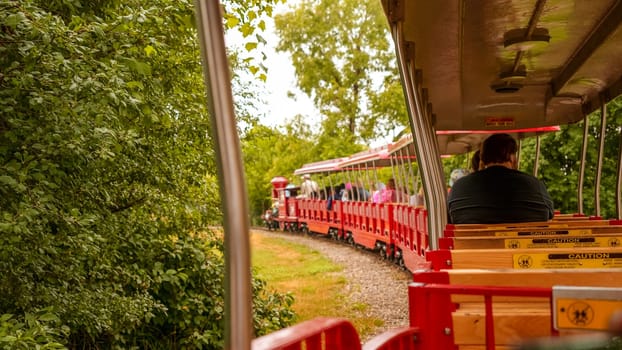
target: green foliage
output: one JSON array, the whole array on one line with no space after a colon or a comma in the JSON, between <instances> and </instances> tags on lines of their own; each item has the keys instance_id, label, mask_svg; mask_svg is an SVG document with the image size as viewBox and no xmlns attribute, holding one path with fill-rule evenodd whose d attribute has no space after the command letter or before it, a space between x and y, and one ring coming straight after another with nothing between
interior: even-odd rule
<instances>
[{"instance_id":1,"label":"green foliage","mask_svg":"<svg viewBox=\"0 0 622 350\"><path fill-rule=\"evenodd\" d=\"M22 317L16 317L10 314L0 315L0 348L5 349L67 349L63 344L68 332L67 327L60 326L59 318L50 310L45 309L34 313L35 314L27 313Z\"/></svg>"},{"instance_id":2,"label":"green foliage","mask_svg":"<svg viewBox=\"0 0 622 350\"><path fill-rule=\"evenodd\" d=\"M311 127L303 121L302 116L297 116L285 126L283 131L275 130L256 123L242 138L242 145L249 198L251 217L257 221L263 212L271 206L271 179L277 176L283 176L290 177L291 182L298 183L298 179L293 176L293 172L304 164L319 160L319 154L318 147L324 146L313 141L318 136L311 131ZM341 150L345 149L342 145Z\"/></svg>"},{"instance_id":3,"label":"green foliage","mask_svg":"<svg viewBox=\"0 0 622 350\"><path fill-rule=\"evenodd\" d=\"M24 315L1 322L11 334L40 334L28 341L84 348L152 348L185 345L189 347L220 348L224 333L217 305L222 304L222 247L216 238L207 237L208 245L190 235L221 221L209 120L205 104L192 1L151 0L107 1L46 1L25 0L0 3L0 151L0 277L0 314ZM264 302L267 308L283 303L284 317L259 309L259 315L269 315L271 320L259 322L270 330L287 323L287 298ZM31 323L31 316L48 309L59 321L48 324L46 315ZM197 308L185 314L184 306Z\"/></svg>"},{"instance_id":4,"label":"green foliage","mask_svg":"<svg viewBox=\"0 0 622 350\"><path fill-rule=\"evenodd\" d=\"M404 103L394 62L394 53L390 48L388 28L379 2L370 0L362 1L355 0L339 1L302 1L293 11L275 17L275 25L281 41L276 49L290 53L301 90L312 98L323 116L321 144L337 139L346 144L357 143L358 140L369 141L396 127L403 128L406 124ZM323 159L331 158L329 153L321 153ZM329 145L326 150L334 149ZM396 97L391 94L397 92Z\"/></svg>"},{"instance_id":5,"label":"green foliage","mask_svg":"<svg viewBox=\"0 0 622 350\"><path fill-rule=\"evenodd\" d=\"M580 168L581 150L583 134L583 122L577 124L562 126L560 132L543 135L541 143L541 153L539 167L539 176L546 184L556 208L563 213L576 213L578 209L577 187ZM600 195L601 217L612 218L616 216L615 199L615 193L617 174L617 162L620 143L620 125L622 125L622 98L619 97L609 103L607 109L607 121L604 156L600 189ZM587 117L589 138L586 161L586 167L583 191L584 207L584 213L588 215L595 215L594 191L595 187L597 157L600 137L600 110ZM535 138L523 140L523 147L521 153L521 170L532 173L535 147Z\"/></svg>"},{"instance_id":6,"label":"green foliage","mask_svg":"<svg viewBox=\"0 0 622 350\"><path fill-rule=\"evenodd\" d=\"M265 82L267 78L267 69L262 63L250 54L258 49L262 48L267 42L261 34L266 29L265 16L271 17L275 6L280 2L285 4L286 0L247 0L243 1L224 1L222 5L224 10L223 15L225 29L238 31L244 37L244 52L241 58L249 72L261 80ZM266 54L262 51L259 56L265 58Z\"/></svg>"},{"instance_id":7,"label":"green foliage","mask_svg":"<svg viewBox=\"0 0 622 350\"><path fill-rule=\"evenodd\" d=\"M221 349L224 345L223 332L225 312L224 297L224 265L222 240L210 232L200 237L182 237L152 242L154 254L142 254L140 266L151 266L151 270L141 270L143 283L147 282L151 284L149 291L152 296L166 307L153 315L152 319L137 331L129 334L133 341L132 345L143 348L145 344L164 344L166 348L192 348ZM293 322L294 316L291 310L292 297L288 295L268 292L264 281L254 279L252 284L254 300L254 321L255 333L261 335L286 327Z\"/></svg>"}]
</instances>

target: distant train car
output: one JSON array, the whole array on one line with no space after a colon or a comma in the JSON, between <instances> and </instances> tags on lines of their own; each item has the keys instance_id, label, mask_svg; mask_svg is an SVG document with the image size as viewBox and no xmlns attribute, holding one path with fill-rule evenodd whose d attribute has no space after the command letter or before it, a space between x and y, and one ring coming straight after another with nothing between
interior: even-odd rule
<instances>
[{"instance_id":1,"label":"distant train car","mask_svg":"<svg viewBox=\"0 0 622 350\"><path fill-rule=\"evenodd\" d=\"M272 197L273 207L278 208L277 215L272 218L281 230L288 231L298 231L299 224L298 203L297 197L301 187L289 183L286 177L276 177L271 180L272 188Z\"/></svg>"}]
</instances>

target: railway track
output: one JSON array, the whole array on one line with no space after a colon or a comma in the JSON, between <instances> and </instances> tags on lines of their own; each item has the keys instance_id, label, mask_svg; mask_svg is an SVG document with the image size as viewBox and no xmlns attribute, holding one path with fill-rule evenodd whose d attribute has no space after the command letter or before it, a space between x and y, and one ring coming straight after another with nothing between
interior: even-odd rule
<instances>
[{"instance_id":1,"label":"railway track","mask_svg":"<svg viewBox=\"0 0 622 350\"><path fill-rule=\"evenodd\" d=\"M412 281L411 273L386 260L381 259L379 255L371 251L348 245L342 242L332 240L320 235L295 233L279 231L272 231L259 227L254 227L251 232L256 234L283 239L307 246L312 249L316 250L335 263L343 267L343 275L348 282L345 289L348 293L348 297L352 303L365 303L369 307L364 311L367 316L372 316L382 320L384 324L376 328L373 333L364 336L363 342L384 331L408 324L408 283ZM341 315L331 315L337 318Z\"/></svg>"}]
</instances>

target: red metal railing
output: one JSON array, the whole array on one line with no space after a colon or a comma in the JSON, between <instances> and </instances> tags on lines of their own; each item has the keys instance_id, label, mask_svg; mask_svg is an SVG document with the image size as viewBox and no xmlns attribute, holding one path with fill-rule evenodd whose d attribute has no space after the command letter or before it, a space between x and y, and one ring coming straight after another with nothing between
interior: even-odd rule
<instances>
[{"instance_id":1,"label":"red metal railing","mask_svg":"<svg viewBox=\"0 0 622 350\"><path fill-rule=\"evenodd\" d=\"M419 329L412 327L404 327L387 331L373 338L363 345L363 350L419 350L418 343Z\"/></svg>"},{"instance_id":2,"label":"red metal railing","mask_svg":"<svg viewBox=\"0 0 622 350\"><path fill-rule=\"evenodd\" d=\"M495 350L495 340L492 302L494 297L506 296L538 298L548 298L552 311L552 288L528 287L472 286L437 283L416 283L409 284L409 304L410 326L419 329L421 334L418 349L424 350L447 349L455 349L454 333L451 313L457 309L451 300L451 295L474 295L483 297L485 306L485 344L487 350ZM551 325L550 335L558 335ZM418 279L425 280L427 276L419 274ZM431 280L440 275L429 275Z\"/></svg>"},{"instance_id":3,"label":"red metal railing","mask_svg":"<svg viewBox=\"0 0 622 350\"><path fill-rule=\"evenodd\" d=\"M351 323L345 319L331 318L317 318L272 333L253 340L252 345L252 350L333 350L361 350L361 345L360 340L357 332Z\"/></svg>"}]
</instances>

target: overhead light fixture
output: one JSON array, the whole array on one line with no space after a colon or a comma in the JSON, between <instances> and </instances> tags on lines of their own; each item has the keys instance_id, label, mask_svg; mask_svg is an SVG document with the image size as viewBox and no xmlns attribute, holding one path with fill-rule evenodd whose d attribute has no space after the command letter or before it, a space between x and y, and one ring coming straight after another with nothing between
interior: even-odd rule
<instances>
[{"instance_id":1,"label":"overhead light fixture","mask_svg":"<svg viewBox=\"0 0 622 350\"><path fill-rule=\"evenodd\" d=\"M515 71L513 70L505 71L500 73L499 75L499 79L503 82L517 82L517 83L521 82L525 80L527 76L526 68L524 65L520 65Z\"/></svg>"},{"instance_id":2,"label":"overhead light fixture","mask_svg":"<svg viewBox=\"0 0 622 350\"><path fill-rule=\"evenodd\" d=\"M528 28L519 28L510 30L504 34L504 47L506 48L524 51L532 49L536 46L549 43L551 37L550 37L548 29L544 28L534 28L530 33Z\"/></svg>"},{"instance_id":3,"label":"overhead light fixture","mask_svg":"<svg viewBox=\"0 0 622 350\"><path fill-rule=\"evenodd\" d=\"M523 86L523 84L521 83L509 81L499 81L492 84L490 85L491 89L498 93L513 93L519 91Z\"/></svg>"}]
</instances>

